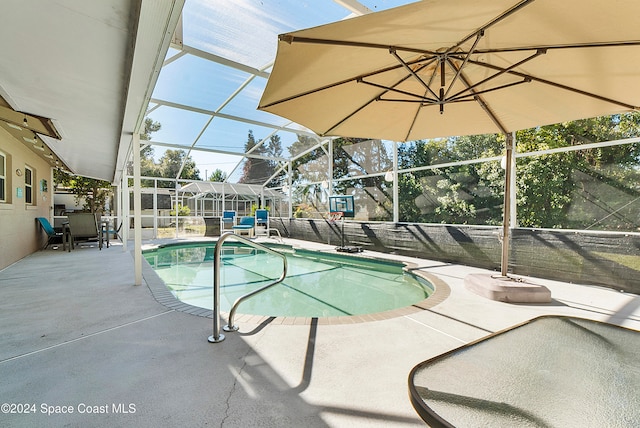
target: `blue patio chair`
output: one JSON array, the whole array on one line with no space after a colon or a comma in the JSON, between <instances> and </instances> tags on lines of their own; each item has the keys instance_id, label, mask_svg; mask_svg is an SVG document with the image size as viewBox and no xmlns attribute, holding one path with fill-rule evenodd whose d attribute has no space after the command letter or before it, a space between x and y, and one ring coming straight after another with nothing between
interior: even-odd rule
<instances>
[{"instance_id":1,"label":"blue patio chair","mask_svg":"<svg viewBox=\"0 0 640 428\"><path fill-rule=\"evenodd\" d=\"M265 234L268 238L270 233L269 220L269 211L266 209L257 209L255 212L255 235L261 234Z\"/></svg>"},{"instance_id":2,"label":"blue patio chair","mask_svg":"<svg viewBox=\"0 0 640 428\"><path fill-rule=\"evenodd\" d=\"M233 226L232 228L234 233L241 235L242 233L247 232L249 237L253 237L254 230L255 226L255 218L252 216L241 217L239 224Z\"/></svg>"},{"instance_id":3,"label":"blue patio chair","mask_svg":"<svg viewBox=\"0 0 640 428\"><path fill-rule=\"evenodd\" d=\"M47 241L42 249L45 249L51 244L59 238L61 239L63 244L65 244L65 240L62 232L56 232L47 219L43 217L37 217L36 219L39 223L43 230L47 235L48 238Z\"/></svg>"},{"instance_id":4,"label":"blue patio chair","mask_svg":"<svg viewBox=\"0 0 640 428\"><path fill-rule=\"evenodd\" d=\"M227 230L232 230L232 227L236 225L236 211L230 210L224 210L223 214L221 219L222 225L221 224L222 231Z\"/></svg>"}]
</instances>

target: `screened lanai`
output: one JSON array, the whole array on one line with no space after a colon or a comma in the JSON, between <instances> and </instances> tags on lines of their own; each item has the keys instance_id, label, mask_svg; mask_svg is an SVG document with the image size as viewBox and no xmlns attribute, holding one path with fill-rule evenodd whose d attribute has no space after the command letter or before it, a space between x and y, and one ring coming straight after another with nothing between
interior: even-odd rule
<instances>
[{"instance_id":1,"label":"screened lanai","mask_svg":"<svg viewBox=\"0 0 640 428\"><path fill-rule=\"evenodd\" d=\"M41 403L40 412L2 415L12 424L35 426L51 424L51 416L61 425L121 425L193 425L358 427L422 426L407 397L407 375L415 364L541 315L568 315L638 328L640 281L640 134L637 113L561 122L504 133L443 137L405 142L371 138L323 137L257 107L272 74L279 34L379 11L410 2L379 0L113 0L96 2L35 0L28 2L5 2L0 28L6 42L0 60L0 94L14 110L53 119L63 139L43 139L74 173L110 181L117 189L109 217L121 240L100 250L93 244L70 251L41 247L43 234L34 218L54 216L53 174L47 164L23 153L35 143L0 131L0 170L0 195L12 199L0 207L0 274L3 396L8 403ZM141 247L216 242L216 236L207 236L206 221L229 207L248 217L259 206L269 209L271 231L251 243L288 245L335 258L338 244L362 247L364 253L343 255L385 265L390 261L407 263L407 271L432 275L435 294L388 320L369 313L363 321L254 315L239 319L241 330L221 345L209 345L212 311L185 306L143 259ZM499 356L525 364L523 370L513 364L516 379L535 374L551 380L550 387L573 386L576 378L587 380L583 392L602 391L613 399L598 406L587 400L585 409L600 408L608 415L621 403L620 396L638 398L634 388L620 387L620 372L633 373L637 366L617 359L601 336L567 323L573 333L605 351L612 370L601 379L580 375L602 372L598 354L558 341L539 372L530 369L526 347L513 347ZM507 242L509 275L550 287L552 302L517 304L489 301L466 288L468 274L500 275L501 250ZM502 415L544 424L555 410L565 415L566 399L529 414L497 397L473 401L466 392L439 391L461 402ZM186 161L161 178L142 173L149 149L158 163L167 150L184 150L200 176L187 175L192 166ZM354 196L354 218L333 221L327 217L330 195ZM537 0L526 3L601 8L634 4L638 1ZM463 4L470 19L477 15L475 7L503 4L508 0L424 0L425 5ZM556 27L588 35L600 34L603 16ZM474 371L486 382L481 363L500 361L490 356L463 369L458 383L476 385L465 372ZM26 206L27 167L35 168L34 192L38 205ZM565 368L595 356L594 364L575 377ZM566 386L547 369L558 356L561 374L571 377ZM140 141L145 117L162 125ZM232 259L227 257L225 271L234 283L240 282ZM15 259L2 258L30 239L32 245ZM353 274L339 280L317 282L352 288ZM523 339L534 346L549 339L544 332ZM184 277L197 275L190 263L177 263ZM214 273L208 251L198 249L206 258L206 272ZM563 23L571 14L547 19L547 24ZM626 86L629 95L637 98L636 83ZM618 415L638 416L631 405ZM305 271L292 274L311 284ZM504 204L510 216L505 237ZM592 69L610 64L594 59ZM640 55L628 55L626 62L640 61ZM21 115L15 127L32 121ZM637 80L639 67L627 75Z\"/></svg>"},{"instance_id":2,"label":"screened lanai","mask_svg":"<svg viewBox=\"0 0 640 428\"><path fill-rule=\"evenodd\" d=\"M261 186L241 183L207 182L196 181L182 186L178 191L178 199L184 205L188 206L193 214L197 216L210 216L219 215L226 210L232 210L242 215L250 215L253 207L261 206L272 207L275 214L284 214L280 206L284 195L276 190Z\"/></svg>"},{"instance_id":3,"label":"screened lanai","mask_svg":"<svg viewBox=\"0 0 640 428\"><path fill-rule=\"evenodd\" d=\"M338 238L337 226L328 220L330 195L352 195L356 201L355 217L344 222L348 242L384 252L405 253L495 269L500 269L504 216L505 188L508 188L509 270L514 273L546 275L565 280L577 279L636 291L637 287L640 192L640 142L637 112L556 124L513 132L512 150L507 151L507 135L444 136L436 139L402 142L365 138L322 137L302 126L256 108L274 67L278 35L412 3L407 1L352 1L218 2L187 0L149 103L146 117L161 125L143 144L153 148L156 160L167 150L182 150L195 162L201 181L185 178L186 157L169 188L176 189L169 225L179 224L177 205L189 206L189 221L199 225L203 216L218 215L227 207L249 215L255 207L268 207L281 235L328 243ZM207 180L216 171L223 172L223 182L214 183ZM178 238L184 230L174 228Z\"/></svg>"}]
</instances>

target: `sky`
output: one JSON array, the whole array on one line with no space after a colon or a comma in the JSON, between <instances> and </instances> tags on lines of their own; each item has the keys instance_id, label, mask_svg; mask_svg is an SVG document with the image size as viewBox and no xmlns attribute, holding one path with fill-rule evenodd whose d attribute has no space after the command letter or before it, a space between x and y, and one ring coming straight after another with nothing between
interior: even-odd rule
<instances>
[{"instance_id":1,"label":"sky","mask_svg":"<svg viewBox=\"0 0 640 428\"><path fill-rule=\"evenodd\" d=\"M257 140L269 137L273 132L272 128L260 126L260 122L303 129L283 118L256 110L267 81L264 77L256 77L249 81L251 74L191 55L185 55L175 59L179 51L171 48L166 59L173 59L161 71L152 98L168 102L191 106L204 111L188 111L163 105L153 110L148 116L162 125L161 130L152 135L152 141L189 146L195 143L199 147L237 153L243 153L249 129ZM183 12L183 38L186 45L255 69L269 71L276 54L278 34L329 23L352 16L350 11L331 0L186 0ZM190 155L195 162L202 178L219 168L230 175L242 157L193 150ZM413 2L397 0L361 0L362 4L375 11L382 10ZM284 148L284 155L288 155L287 147L297 139L295 133L279 132ZM166 148L155 146L154 151L158 159ZM238 168L230 181L238 181L242 168ZM207 111L226 115L212 120ZM238 117L243 118L253 123L238 122L232 119ZM240 95L230 98L241 87Z\"/></svg>"}]
</instances>

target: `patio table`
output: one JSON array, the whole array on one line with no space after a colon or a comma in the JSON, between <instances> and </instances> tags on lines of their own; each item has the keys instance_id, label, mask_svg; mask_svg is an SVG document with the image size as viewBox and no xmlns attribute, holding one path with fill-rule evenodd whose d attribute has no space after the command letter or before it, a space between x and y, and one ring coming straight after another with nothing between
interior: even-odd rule
<instances>
[{"instance_id":1,"label":"patio table","mask_svg":"<svg viewBox=\"0 0 640 428\"><path fill-rule=\"evenodd\" d=\"M602 322L566 316L543 316L479 340L418 364L411 372L409 378L409 393L412 404L423 420L433 427L623 427L640 426L640 358L640 332Z\"/></svg>"}]
</instances>

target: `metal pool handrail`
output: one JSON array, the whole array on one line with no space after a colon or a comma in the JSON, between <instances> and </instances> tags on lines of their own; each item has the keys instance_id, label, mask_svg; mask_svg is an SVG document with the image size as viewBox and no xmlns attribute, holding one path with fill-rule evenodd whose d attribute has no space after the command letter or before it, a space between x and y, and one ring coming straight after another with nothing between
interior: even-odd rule
<instances>
[{"instance_id":1,"label":"metal pool handrail","mask_svg":"<svg viewBox=\"0 0 640 428\"><path fill-rule=\"evenodd\" d=\"M212 343L217 343L222 341L226 338L220 331L219 321L220 317L220 275L221 267L220 258L223 242L232 237L253 247L274 255L281 257L283 261L283 272L279 279L265 286L239 297L232 306L229 316L229 324L223 327L223 330L229 332L238 330L238 327L233 324L233 319L238 305L247 299L283 281L287 274L287 261L285 255L266 246L252 241L248 239L230 232L226 232L220 236L215 246L214 253L214 263L213 267L214 271L213 298L213 335L209 336L208 341Z\"/></svg>"}]
</instances>

